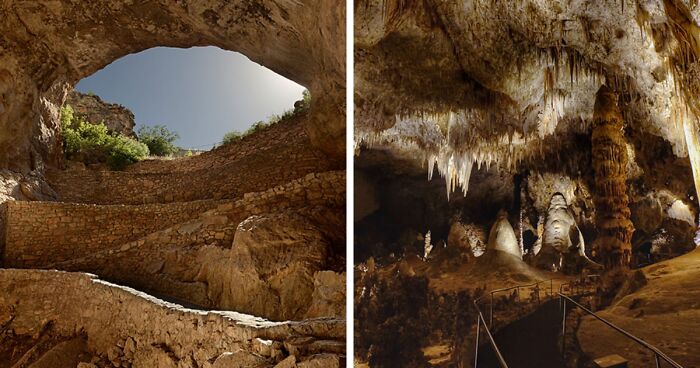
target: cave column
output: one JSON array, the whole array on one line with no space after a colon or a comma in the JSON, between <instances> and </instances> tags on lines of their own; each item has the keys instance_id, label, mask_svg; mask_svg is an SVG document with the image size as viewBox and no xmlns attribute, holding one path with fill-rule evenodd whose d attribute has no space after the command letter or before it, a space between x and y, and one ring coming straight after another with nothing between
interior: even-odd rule
<instances>
[{"instance_id":1,"label":"cave column","mask_svg":"<svg viewBox=\"0 0 700 368\"><path fill-rule=\"evenodd\" d=\"M596 224L598 232L598 236L593 245L595 255L607 268L624 267L629 267L632 247L631 241L634 230L630 217L629 201L626 182L627 176L626 169L628 161L627 152L623 129L624 123L618 104L617 95L604 85L597 91L594 109L594 119L592 135L592 163L595 175L595 190Z\"/></svg>"}]
</instances>

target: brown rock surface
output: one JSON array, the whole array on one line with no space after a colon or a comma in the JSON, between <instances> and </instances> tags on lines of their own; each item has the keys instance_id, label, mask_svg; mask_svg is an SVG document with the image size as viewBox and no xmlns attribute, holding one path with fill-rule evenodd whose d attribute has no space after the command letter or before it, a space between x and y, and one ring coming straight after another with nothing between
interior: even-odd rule
<instances>
[{"instance_id":1,"label":"brown rock surface","mask_svg":"<svg viewBox=\"0 0 700 368\"><path fill-rule=\"evenodd\" d=\"M182 308L128 288L119 287L86 274L55 271L18 270L0 270L0 284L4 291L0 296L0 321L7 321L14 317L8 327L12 334L19 336L36 336L45 330L54 335L70 337L81 331L87 337L87 351L97 358L99 368L113 361L128 367L201 367L220 358L222 354L242 351L245 356L257 355L255 346L259 340L280 344L287 340L303 337L344 342L345 321L338 319L318 319L299 322L274 322L235 312L201 311ZM269 356L260 356L261 366L270 367L286 356L274 358L270 350ZM320 345L325 354L338 354L335 347ZM315 358L301 356L301 361ZM2 335L0 342L8 335Z\"/></svg>"},{"instance_id":2,"label":"brown rock surface","mask_svg":"<svg viewBox=\"0 0 700 368\"><path fill-rule=\"evenodd\" d=\"M329 241L311 220L299 213L284 213L250 217L239 224L230 250L223 250L215 248L206 249L200 252L198 263L202 265L196 280L207 283L208 297L220 307L268 317L275 320L299 319L309 314L313 316L328 315L329 310L323 309L315 303L326 303L327 294L346 290L343 282L335 282L331 285L321 285L325 279L316 280L314 275L326 268L330 249ZM337 316L341 315L342 309L335 308L331 311ZM332 290L318 290L324 286ZM315 305L316 309L307 313Z\"/></svg>"},{"instance_id":3,"label":"brown rock surface","mask_svg":"<svg viewBox=\"0 0 700 368\"><path fill-rule=\"evenodd\" d=\"M625 295L619 295L611 306L599 312L599 315L658 348L684 367L700 366L700 357L697 353L697 347L700 342L700 336L697 332L700 328L700 290L697 281L700 276L700 250L696 249L688 254L669 260L642 268L643 278L647 280L642 286ZM630 366L654 366L653 354L609 327L590 317L585 316L576 334L583 352L592 357L599 357L614 353L621 355L630 361Z\"/></svg>"},{"instance_id":4,"label":"brown rock surface","mask_svg":"<svg viewBox=\"0 0 700 368\"><path fill-rule=\"evenodd\" d=\"M629 267L631 259L634 226L630 218L629 198L627 192L627 170L628 156L623 131L625 123L619 109L617 94L604 86L597 92L594 116L595 120L592 136L592 153L595 176L596 194L595 201L597 213L596 225L599 234L594 243L594 251L600 258L603 265L607 267Z\"/></svg>"},{"instance_id":5,"label":"brown rock surface","mask_svg":"<svg viewBox=\"0 0 700 368\"><path fill-rule=\"evenodd\" d=\"M345 239L342 233L345 227L342 206L345 200L345 172L328 172L308 176L262 192L252 193L233 203L217 202L160 204L136 206L106 206L35 202L13 202L0 208L11 207L14 214L7 225L10 235L4 251L6 265L90 272L110 281L167 296L203 307L241 311L277 320L324 316L340 316L344 311L344 283L319 280L321 289L316 290L316 273L326 270L339 271L344 264ZM138 235L144 224L130 225L130 221L143 222L156 232ZM143 216L154 216L159 213L159 221L145 221ZM108 233L99 224L103 222L115 228ZM306 310L318 303L316 312L306 315ZM76 230L71 235L63 227ZM61 213L57 220L51 216L55 213ZM83 242L79 239L94 239Z\"/></svg>"}]
</instances>

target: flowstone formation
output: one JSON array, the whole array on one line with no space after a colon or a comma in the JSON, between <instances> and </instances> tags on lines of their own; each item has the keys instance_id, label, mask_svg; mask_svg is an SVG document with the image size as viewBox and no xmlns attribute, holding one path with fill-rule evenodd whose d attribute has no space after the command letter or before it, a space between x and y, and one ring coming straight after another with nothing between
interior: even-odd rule
<instances>
[{"instance_id":1,"label":"flowstone formation","mask_svg":"<svg viewBox=\"0 0 700 368\"><path fill-rule=\"evenodd\" d=\"M476 181L472 174L485 168L509 175L562 174L589 188L597 208L583 208L582 232L589 245L600 236L596 259L607 265L627 265L636 246L626 202L634 203L653 191L669 190L698 214L697 158L700 108L697 104L698 38L698 3L677 0L627 3L613 0L593 4L564 1L497 2L483 1L451 2L360 1L355 22L357 120L355 130L357 154L366 149L387 149L424 165L430 179L436 170L444 178L448 199L458 187L466 196ZM595 96L602 86L616 99L615 116L600 118ZM538 218L513 221L518 237L537 228ZM660 157L669 157L670 165L660 170L651 164ZM614 141L614 146L600 141L605 135ZM623 120L626 124L624 132L618 129ZM554 192L543 193L548 199Z\"/></svg>"},{"instance_id":2,"label":"flowstone formation","mask_svg":"<svg viewBox=\"0 0 700 368\"><path fill-rule=\"evenodd\" d=\"M500 212L496 221L496 222L491 229L489 235L487 247L487 251L492 250L506 253L518 258L522 259L522 253L514 232L505 212Z\"/></svg>"},{"instance_id":3,"label":"flowstone formation","mask_svg":"<svg viewBox=\"0 0 700 368\"><path fill-rule=\"evenodd\" d=\"M576 221L567 204L566 199L561 193L555 193L551 199L542 233L541 248L535 256L535 262L539 267L556 271L560 270L566 273L573 274L580 272L582 268L597 266L587 258L584 237L577 225Z\"/></svg>"}]
</instances>

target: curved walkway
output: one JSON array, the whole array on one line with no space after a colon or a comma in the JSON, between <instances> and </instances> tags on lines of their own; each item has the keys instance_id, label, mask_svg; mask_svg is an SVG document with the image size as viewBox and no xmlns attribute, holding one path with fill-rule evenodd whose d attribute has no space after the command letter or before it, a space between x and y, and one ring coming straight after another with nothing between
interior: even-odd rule
<instances>
[{"instance_id":1,"label":"curved walkway","mask_svg":"<svg viewBox=\"0 0 700 368\"><path fill-rule=\"evenodd\" d=\"M565 367L565 363L560 353L558 346L560 337L561 320L561 312L559 308L558 299L553 299L544 303L532 313L506 326L494 334L494 338L505 359L509 366L521 368L558 368ZM489 344L484 344L479 350L479 363L478 368L496 368L500 367L492 348Z\"/></svg>"}]
</instances>

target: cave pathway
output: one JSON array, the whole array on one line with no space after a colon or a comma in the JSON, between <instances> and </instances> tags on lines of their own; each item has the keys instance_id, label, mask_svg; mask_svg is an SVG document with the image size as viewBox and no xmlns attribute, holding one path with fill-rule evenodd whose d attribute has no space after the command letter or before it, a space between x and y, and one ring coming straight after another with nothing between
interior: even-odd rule
<instances>
[{"instance_id":1,"label":"cave pathway","mask_svg":"<svg viewBox=\"0 0 700 368\"><path fill-rule=\"evenodd\" d=\"M509 367L520 368L560 368L565 367L565 363L558 347L561 325L561 314L557 298L545 303L531 314L504 327L493 336L505 360ZM479 361L478 368L499 368L500 366L490 344L484 344L479 349Z\"/></svg>"}]
</instances>

